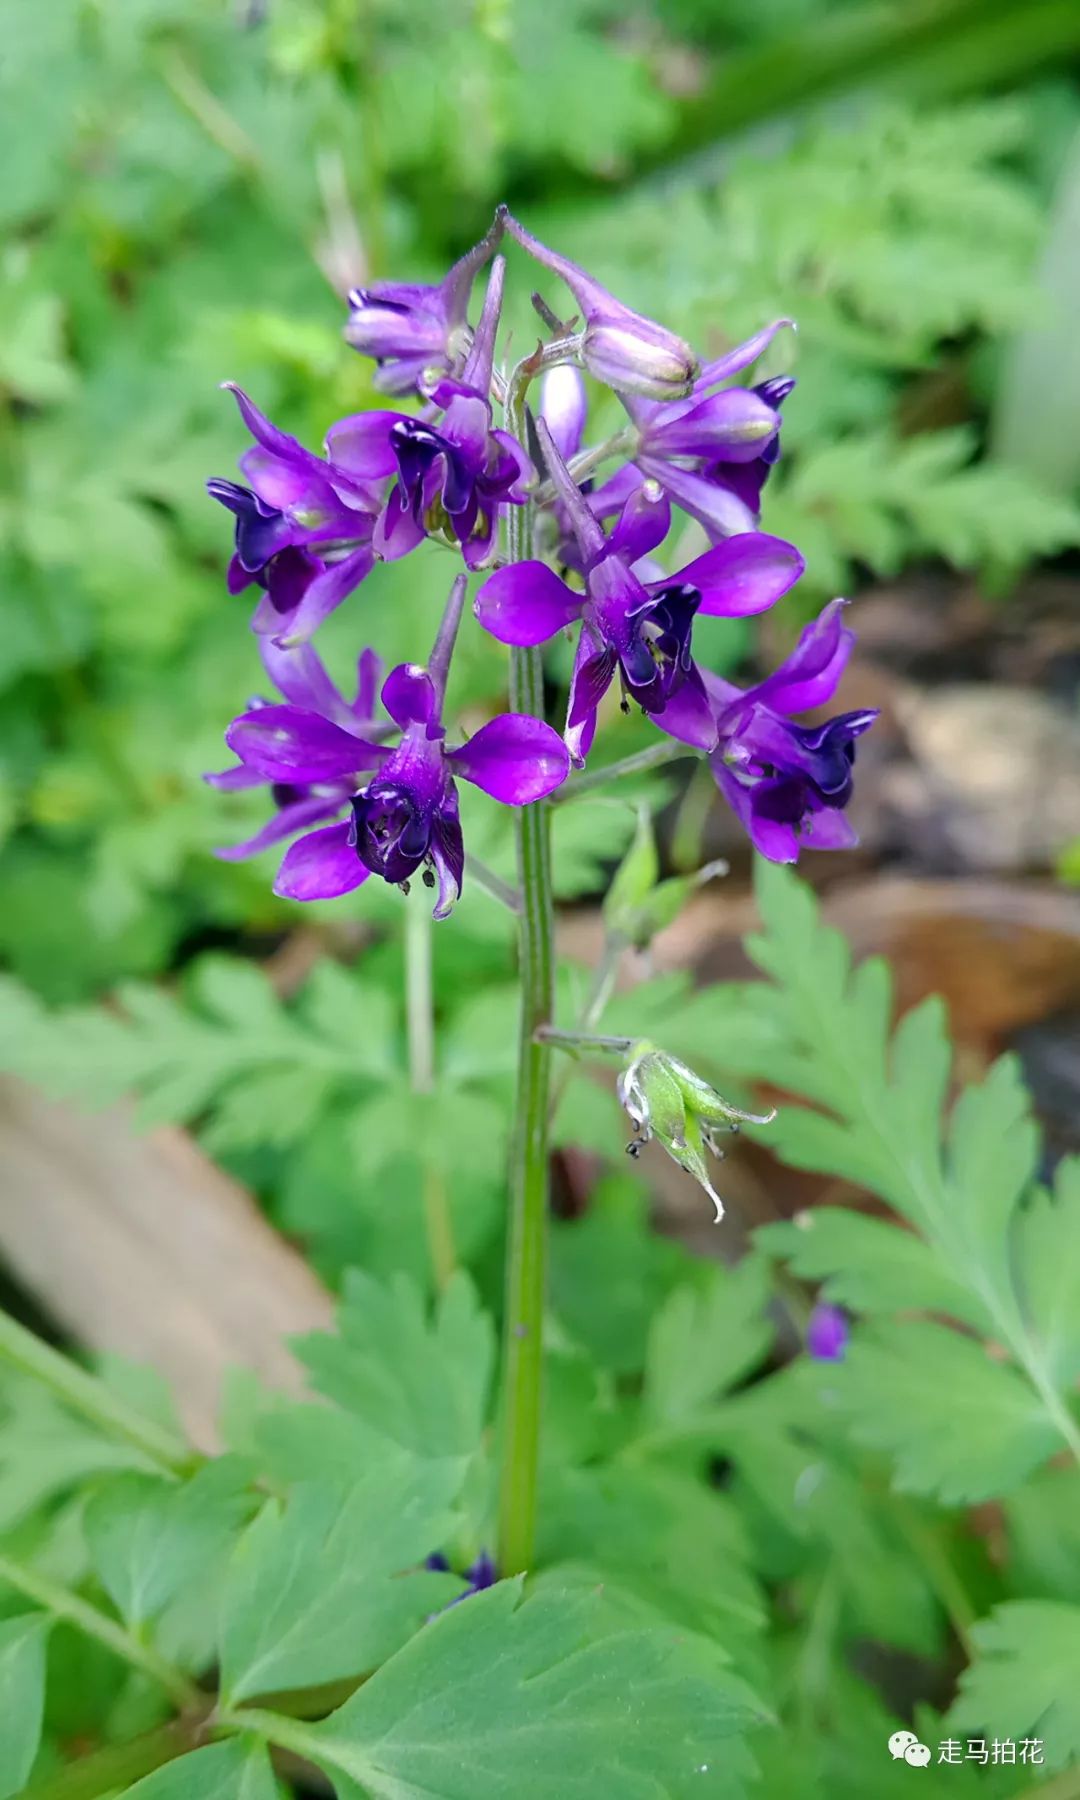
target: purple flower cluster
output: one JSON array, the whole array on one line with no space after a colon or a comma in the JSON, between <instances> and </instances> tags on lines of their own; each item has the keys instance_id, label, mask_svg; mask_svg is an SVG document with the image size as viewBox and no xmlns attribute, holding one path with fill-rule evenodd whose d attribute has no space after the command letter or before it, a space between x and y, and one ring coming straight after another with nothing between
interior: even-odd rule
<instances>
[{"instance_id":1,"label":"purple flower cluster","mask_svg":"<svg viewBox=\"0 0 1080 1800\"><path fill-rule=\"evenodd\" d=\"M699 667L693 656L694 617L762 614L791 589L804 569L796 547L759 530L761 491L779 455L780 409L793 384L788 377L743 381L785 322L780 320L704 367L683 339L625 306L573 263L546 248L502 209L488 234L434 287L380 282L351 293L347 340L376 363L376 387L413 403L410 410L369 410L337 421L318 455L273 425L238 387L230 386L253 442L239 461L243 482L213 479L208 490L235 518L229 591L260 590L252 621L276 700L253 700L225 734L237 766L207 779L224 789L266 786L276 811L255 837L220 854L235 858L288 842L274 891L304 901L346 893L374 874L402 886L418 873L437 890L435 917L445 917L461 890L465 862L455 781L465 778L507 805L524 806L549 794L590 751L601 701L613 683L663 731L707 756L719 789L764 856L791 862L803 844L840 849L855 841L845 816L856 743L875 715L848 712L819 725L795 722L831 699L852 647L839 600L829 604L779 669L745 692ZM494 717L463 744L451 744L443 718L447 674L463 606L465 575L457 577L428 667L406 663L388 673L377 701L378 663L370 650L361 655L356 700L344 699L309 642L317 627L384 562L406 556L427 538L447 546L470 571L486 571L472 604L479 623L504 645L534 647L575 626L577 639L564 731L516 713ZM496 250L505 233L568 286L577 312L522 368L548 371L526 444L496 424L492 405L505 399L508 380L495 358L507 266ZM629 421L608 447L584 448L589 394L581 372L615 390ZM528 500L555 560L500 561L501 524ZM702 526L709 547L671 575L654 560L678 509ZM490 264L476 328L468 323L473 286ZM591 472L618 457L621 463L596 486Z\"/></svg>"}]
</instances>

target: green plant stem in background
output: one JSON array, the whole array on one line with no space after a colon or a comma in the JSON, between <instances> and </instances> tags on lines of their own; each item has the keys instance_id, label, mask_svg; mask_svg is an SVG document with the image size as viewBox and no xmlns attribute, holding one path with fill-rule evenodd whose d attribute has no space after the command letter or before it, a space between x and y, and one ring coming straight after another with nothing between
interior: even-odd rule
<instances>
[{"instance_id":1,"label":"green plant stem in background","mask_svg":"<svg viewBox=\"0 0 1080 1800\"><path fill-rule=\"evenodd\" d=\"M124 1791L145 1776L197 1748L207 1740L206 1719L184 1718L127 1743L106 1745L24 1790L19 1800L97 1800L98 1796ZM212 1703L207 1695L207 1715Z\"/></svg>"},{"instance_id":2,"label":"green plant stem in background","mask_svg":"<svg viewBox=\"0 0 1080 1800\"><path fill-rule=\"evenodd\" d=\"M199 1458L179 1437L138 1412L103 1383L24 1328L7 1313L0 1311L0 1361L41 1382L69 1407L107 1435L130 1444L158 1468L170 1474L188 1473Z\"/></svg>"},{"instance_id":3,"label":"green plant stem in background","mask_svg":"<svg viewBox=\"0 0 1080 1800\"><path fill-rule=\"evenodd\" d=\"M510 1214L504 1300L503 1425L497 1561L503 1577L529 1568L533 1556L542 1387L542 1341L547 1231L550 1050L536 1038L537 1029L551 1019L554 1003L553 897L551 876L549 812L545 801L520 808L516 816L518 876L522 902L520 942L521 1003L515 1124L511 1145ZM511 709L541 719L544 714L542 659L538 649L514 649L511 654ZM532 548L532 505L509 508L508 552L511 563L529 558ZM508 430L526 443L524 395L529 376L520 369L510 381L506 409Z\"/></svg>"},{"instance_id":4,"label":"green plant stem in background","mask_svg":"<svg viewBox=\"0 0 1080 1800\"><path fill-rule=\"evenodd\" d=\"M672 739L660 741L639 752L605 766L594 769L573 777L553 794L551 804L562 804L622 778L647 773L672 761L695 756L696 752L685 744Z\"/></svg>"},{"instance_id":5,"label":"green plant stem in background","mask_svg":"<svg viewBox=\"0 0 1080 1800\"><path fill-rule=\"evenodd\" d=\"M435 1047L432 972L432 924L429 892L421 883L415 883L407 901L405 935L406 1010L410 1080L413 1092L419 1096L431 1095L435 1085ZM444 1166L436 1161L430 1133L425 1129L421 1135L420 1154L425 1224L433 1281L440 1291L446 1286L454 1271L456 1259Z\"/></svg>"},{"instance_id":6,"label":"green plant stem in background","mask_svg":"<svg viewBox=\"0 0 1080 1800\"><path fill-rule=\"evenodd\" d=\"M147 1676L164 1690L180 1712L196 1714L205 1708L206 1695L179 1670L162 1657L149 1645L138 1640L123 1627L80 1596L6 1556L0 1556L0 1583L6 1583L44 1609L55 1618L64 1620L101 1644L120 1659Z\"/></svg>"}]
</instances>

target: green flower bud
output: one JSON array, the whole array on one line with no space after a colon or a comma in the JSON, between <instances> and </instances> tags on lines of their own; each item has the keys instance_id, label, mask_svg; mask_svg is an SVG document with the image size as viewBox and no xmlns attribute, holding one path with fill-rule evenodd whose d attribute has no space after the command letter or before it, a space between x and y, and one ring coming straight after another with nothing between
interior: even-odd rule
<instances>
[{"instance_id":1,"label":"green flower bud","mask_svg":"<svg viewBox=\"0 0 1080 1800\"><path fill-rule=\"evenodd\" d=\"M768 1124L775 1116L775 1108L759 1115L735 1107L677 1057L669 1055L647 1040L640 1040L631 1047L617 1083L619 1098L637 1132L627 1151L636 1157L644 1143L655 1137L670 1156L694 1177L714 1202L716 1222L723 1218L724 1205L711 1184L705 1151L719 1158L724 1154L716 1141L717 1132L736 1132L742 1122Z\"/></svg>"}]
</instances>

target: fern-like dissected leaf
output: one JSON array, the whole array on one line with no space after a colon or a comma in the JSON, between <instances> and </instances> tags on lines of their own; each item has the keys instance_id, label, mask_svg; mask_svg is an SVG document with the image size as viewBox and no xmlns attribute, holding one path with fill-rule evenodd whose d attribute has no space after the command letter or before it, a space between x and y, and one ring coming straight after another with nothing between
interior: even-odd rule
<instances>
[{"instance_id":1,"label":"fern-like dissected leaf","mask_svg":"<svg viewBox=\"0 0 1080 1800\"><path fill-rule=\"evenodd\" d=\"M775 1033L775 1052L762 1055L761 1039L749 1038L734 1064L814 1102L784 1106L768 1135L782 1157L796 1166L837 1175L887 1201L911 1230L833 1208L806 1220L764 1229L758 1242L790 1258L796 1271L824 1280L826 1294L883 1316L871 1334L857 1331L852 1356L835 1373L836 1395L864 1439L894 1456L900 1485L953 1500L1006 1492L1062 1444L1080 1458L1080 1429L1069 1404L1069 1385L1079 1351L1072 1309L1080 1225L1074 1169L1063 1170L1056 1204L1033 1195L1040 1148L1016 1064L1003 1058L942 1117L950 1073L950 1051L941 1007L932 999L910 1013L892 1031L890 985L884 964L873 960L854 970L844 939L821 924L813 894L787 871L761 863L756 886L766 931L749 942L750 953L774 984L758 992L757 1005ZM940 1313L989 1341L989 1352L943 1324L885 1323L888 1315Z\"/></svg>"}]
</instances>

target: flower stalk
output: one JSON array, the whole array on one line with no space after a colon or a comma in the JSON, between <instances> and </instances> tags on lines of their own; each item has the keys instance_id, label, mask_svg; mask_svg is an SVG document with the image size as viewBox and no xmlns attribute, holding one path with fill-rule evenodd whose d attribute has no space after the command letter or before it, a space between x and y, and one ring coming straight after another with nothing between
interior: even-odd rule
<instances>
[{"instance_id":1,"label":"flower stalk","mask_svg":"<svg viewBox=\"0 0 1080 1800\"><path fill-rule=\"evenodd\" d=\"M546 1264L550 1050L535 1034L551 1019L554 1002L554 950L549 815L545 800L521 807L516 816L518 877L522 902L520 941L521 1006L515 1124L511 1148L509 1233L505 1284L501 1475L498 1528L498 1566L504 1577L526 1569L532 1563L535 1535L542 1388L543 1324ZM543 717L543 676L541 654L537 648L518 648L511 655L511 708L538 718ZM506 428L524 442L526 389L540 357L517 369L507 389ZM508 515L508 554L515 563L529 557L532 547L532 502L527 502Z\"/></svg>"},{"instance_id":2,"label":"flower stalk","mask_svg":"<svg viewBox=\"0 0 1080 1800\"><path fill-rule=\"evenodd\" d=\"M435 1035L434 1031L432 939L433 922L424 886L416 885L407 899L405 940L406 1012L410 1085L417 1097L431 1095L435 1085ZM457 1264L445 1173L429 1147L429 1133L423 1132L420 1154L424 1219L432 1276L436 1289L441 1292L448 1285Z\"/></svg>"}]
</instances>

